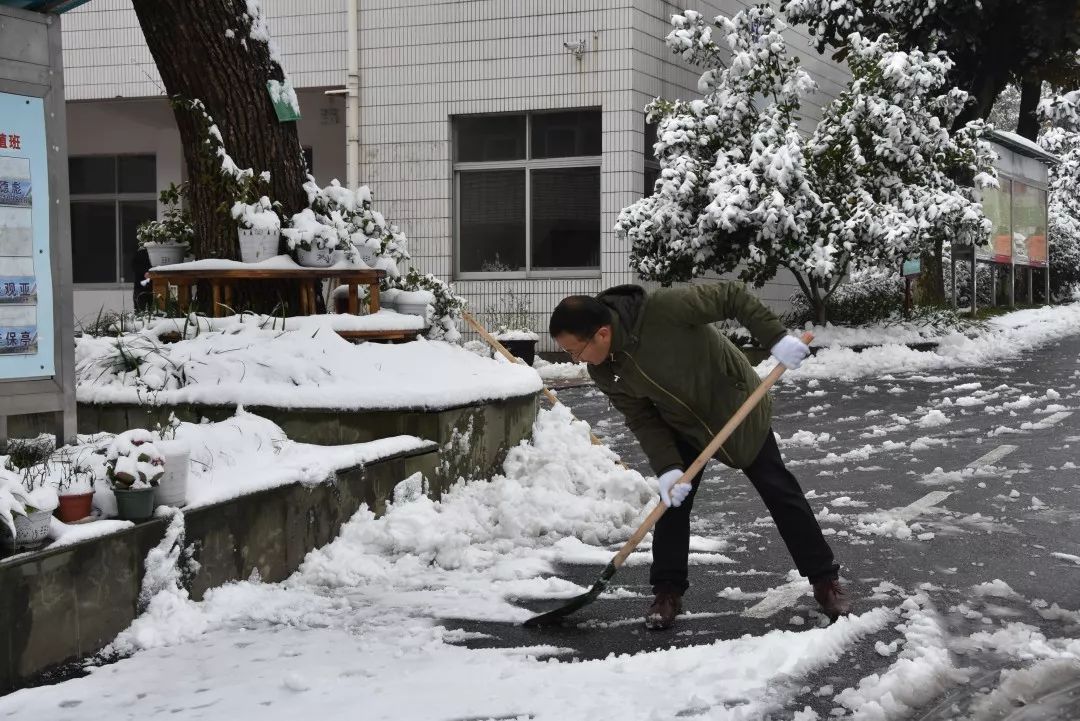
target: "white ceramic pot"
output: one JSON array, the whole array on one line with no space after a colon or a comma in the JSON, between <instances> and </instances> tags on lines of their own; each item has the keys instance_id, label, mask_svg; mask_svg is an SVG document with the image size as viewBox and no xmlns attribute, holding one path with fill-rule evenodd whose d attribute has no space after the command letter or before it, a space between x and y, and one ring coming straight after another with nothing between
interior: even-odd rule
<instances>
[{"instance_id":1,"label":"white ceramic pot","mask_svg":"<svg viewBox=\"0 0 1080 721\"><path fill-rule=\"evenodd\" d=\"M186 250L185 246L181 244L152 244L145 246L147 251L151 265L155 267L169 265L178 264L183 262Z\"/></svg>"},{"instance_id":2,"label":"white ceramic pot","mask_svg":"<svg viewBox=\"0 0 1080 721\"><path fill-rule=\"evenodd\" d=\"M39 547L47 541L52 511L33 511L24 516L20 514L13 514L16 533L14 540L8 536L4 539L5 544L16 549L31 549ZM7 526L2 526L8 534Z\"/></svg>"},{"instance_id":3,"label":"white ceramic pot","mask_svg":"<svg viewBox=\"0 0 1080 721\"><path fill-rule=\"evenodd\" d=\"M278 255L279 240L280 232L276 229L249 229L239 228L238 233L241 260L245 263L258 263Z\"/></svg>"},{"instance_id":4,"label":"white ceramic pot","mask_svg":"<svg viewBox=\"0 0 1080 721\"><path fill-rule=\"evenodd\" d=\"M334 263L333 252L327 248L320 249L306 250L297 246L296 251L298 264L304 267L328 267Z\"/></svg>"},{"instance_id":5,"label":"white ceramic pot","mask_svg":"<svg viewBox=\"0 0 1080 721\"><path fill-rule=\"evenodd\" d=\"M188 477L190 466L190 448L187 442L182 440L155 440L154 445L164 458L164 471L154 490L154 505L162 505L180 507L186 504L187 498Z\"/></svg>"}]
</instances>

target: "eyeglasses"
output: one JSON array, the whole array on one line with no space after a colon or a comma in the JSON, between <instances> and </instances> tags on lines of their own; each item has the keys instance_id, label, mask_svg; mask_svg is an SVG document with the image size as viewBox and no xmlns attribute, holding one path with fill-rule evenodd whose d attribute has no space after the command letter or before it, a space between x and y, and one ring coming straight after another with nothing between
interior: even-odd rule
<instances>
[{"instance_id":1,"label":"eyeglasses","mask_svg":"<svg viewBox=\"0 0 1080 721\"><path fill-rule=\"evenodd\" d=\"M565 351L574 363L579 363L580 362L581 355L591 344L596 334L596 330L589 337L583 346L575 352L567 350Z\"/></svg>"}]
</instances>

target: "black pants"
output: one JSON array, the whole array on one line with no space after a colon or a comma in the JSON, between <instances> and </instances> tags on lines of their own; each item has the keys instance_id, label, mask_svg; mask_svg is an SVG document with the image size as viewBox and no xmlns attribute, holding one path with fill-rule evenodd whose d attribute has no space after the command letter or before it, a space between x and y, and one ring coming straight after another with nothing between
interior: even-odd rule
<instances>
[{"instance_id":1,"label":"black pants","mask_svg":"<svg viewBox=\"0 0 1080 721\"><path fill-rule=\"evenodd\" d=\"M839 568L798 482L785 466L771 428L762 448L750 466L742 469L766 505L800 573L812 582L837 577ZM681 505L665 512L654 528L653 557L650 579L654 592L669 591L684 593L688 586L688 561L690 530L690 516L697 489L702 477L703 470L693 480L693 489ZM689 467L700 451L680 439L677 444L685 466Z\"/></svg>"}]
</instances>

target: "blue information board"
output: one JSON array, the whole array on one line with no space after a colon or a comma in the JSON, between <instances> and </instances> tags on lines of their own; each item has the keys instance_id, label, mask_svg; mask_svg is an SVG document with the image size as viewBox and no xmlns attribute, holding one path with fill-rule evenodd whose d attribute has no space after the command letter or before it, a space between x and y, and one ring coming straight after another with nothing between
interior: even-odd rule
<instances>
[{"instance_id":1,"label":"blue information board","mask_svg":"<svg viewBox=\"0 0 1080 721\"><path fill-rule=\"evenodd\" d=\"M0 380L48 377L55 375L54 348L53 287L51 271L48 166L44 108L42 98L0 93Z\"/></svg>"}]
</instances>

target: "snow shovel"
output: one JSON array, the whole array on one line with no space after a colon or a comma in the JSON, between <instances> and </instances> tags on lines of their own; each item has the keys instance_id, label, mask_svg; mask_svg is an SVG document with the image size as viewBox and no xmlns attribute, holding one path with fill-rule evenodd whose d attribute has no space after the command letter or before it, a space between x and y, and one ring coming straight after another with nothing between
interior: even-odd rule
<instances>
[{"instance_id":1,"label":"snow shovel","mask_svg":"<svg viewBox=\"0 0 1080 721\"><path fill-rule=\"evenodd\" d=\"M529 627L556 625L565 617L591 603L604 591L615 574L644 537L655 525L668 508L661 500L606 566L599 579L589 591L571 599L561 607L526 620L522 625ZM762 381L684 473L677 483L689 483L766 394L787 368L779 363ZM811 333L804 333L801 339L808 346L814 337Z\"/></svg>"}]
</instances>

